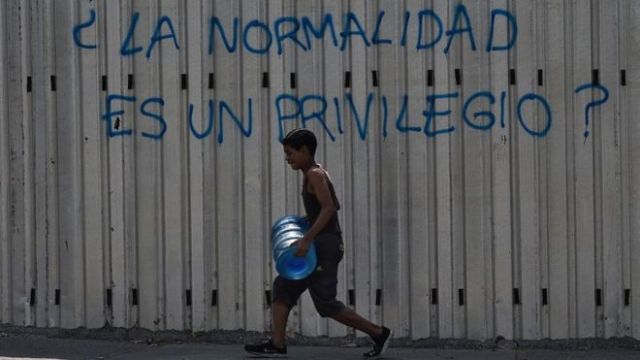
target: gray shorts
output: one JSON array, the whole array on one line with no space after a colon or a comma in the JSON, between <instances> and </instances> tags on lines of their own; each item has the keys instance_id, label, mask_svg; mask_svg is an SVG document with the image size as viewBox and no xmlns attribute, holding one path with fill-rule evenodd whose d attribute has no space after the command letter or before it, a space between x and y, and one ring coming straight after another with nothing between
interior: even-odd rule
<instances>
[{"instance_id":1,"label":"gray shorts","mask_svg":"<svg viewBox=\"0 0 640 360\"><path fill-rule=\"evenodd\" d=\"M320 234L315 238L314 243L318 260L316 269L311 275L304 279L298 280L289 280L277 275L273 285L273 302L279 301L283 302L291 309L296 305L299 298L304 291L308 289L311 297L316 308L321 317L330 317L340 312L346 306L336 299L337 291L337 272L339 263L342 259L344 254L343 242L341 236L336 234Z\"/></svg>"}]
</instances>

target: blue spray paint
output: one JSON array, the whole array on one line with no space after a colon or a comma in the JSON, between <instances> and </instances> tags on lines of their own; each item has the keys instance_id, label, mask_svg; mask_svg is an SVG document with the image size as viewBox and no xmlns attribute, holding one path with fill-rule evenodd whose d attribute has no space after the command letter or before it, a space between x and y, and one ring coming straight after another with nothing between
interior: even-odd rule
<instances>
[{"instance_id":1,"label":"blue spray paint","mask_svg":"<svg viewBox=\"0 0 640 360\"><path fill-rule=\"evenodd\" d=\"M365 31L359 21L357 17L351 11L346 14L344 29L340 34L342 38L342 44L340 48L341 51L344 51L348 42L349 38L357 35L361 37L367 47L370 47L371 45L366 35ZM352 26L356 26L356 30L352 30Z\"/></svg>"},{"instance_id":2,"label":"blue spray paint","mask_svg":"<svg viewBox=\"0 0 640 360\"><path fill-rule=\"evenodd\" d=\"M598 84L593 84L590 83L579 86L575 91L576 94L584 90L593 88L601 91L604 93L604 97L598 100L594 100L586 104L585 112L585 130L583 134L586 142L586 140L590 133L588 129L589 129L589 112L590 108L604 104L609 98L609 93L607 89L603 86Z\"/></svg>"},{"instance_id":3,"label":"blue spray paint","mask_svg":"<svg viewBox=\"0 0 640 360\"><path fill-rule=\"evenodd\" d=\"M383 123L382 127L383 131L383 137L386 138L388 134L387 128L388 118L388 102L386 96L382 96L383 117Z\"/></svg>"},{"instance_id":4,"label":"blue spray paint","mask_svg":"<svg viewBox=\"0 0 640 360\"><path fill-rule=\"evenodd\" d=\"M442 21L438 15L432 10L428 9L418 12L418 35L417 40L416 49L419 50L429 49L435 46L440 40L443 34L444 28ZM429 16L433 20L437 26L437 36L433 36L435 38L428 43L424 44L422 42L424 26L423 22L425 17Z\"/></svg>"},{"instance_id":5,"label":"blue spray paint","mask_svg":"<svg viewBox=\"0 0 640 360\"><path fill-rule=\"evenodd\" d=\"M279 141L282 142L284 138L284 130L283 121L296 120L301 111L300 106L298 99L294 95L284 93L277 96L275 100L275 104L276 108L277 118L279 133ZM290 101L295 107L296 111L292 114L284 114L283 102Z\"/></svg>"},{"instance_id":6,"label":"blue spray paint","mask_svg":"<svg viewBox=\"0 0 640 360\"><path fill-rule=\"evenodd\" d=\"M215 101L210 99L208 102L209 112L208 123L206 129L202 132L198 132L195 128L193 120L193 112L194 108L193 104L189 104L188 120L189 128L192 134L198 139L202 139L208 137L212 133L214 125L215 119Z\"/></svg>"},{"instance_id":7,"label":"blue spray paint","mask_svg":"<svg viewBox=\"0 0 640 360\"><path fill-rule=\"evenodd\" d=\"M409 11L405 11L403 23L403 29L400 44L402 47L406 46L407 33L409 24L409 19L410 21L411 14Z\"/></svg>"},{"instance_id":8,"label":"blue spray paint","mask_svg":"<svg viewBox=\"0 0 640 360\"><path fill-rule=\"evenodd\" d=\"M161 41L165 39L172 39L176 50L180 50L179 49L178 41L170 18L166 16L162 16L157 23L152 37L150 41L150 44L146 53L146 58L149 59L152 51L156 43ZM170 31L169 34L162 35L162 25L166 23Z\"/></svg>"},{"instance_id":9,"label":"blue spray paint","mask_svg":"<svg viewBox=\"0 0 640 360\"><path fill-rule=\"evenodd\" d=\"M90 27L95 23L96 19L96 13L94 9L90 9L90 19L85 22L79 24L73 27L72 34L74 42L78 47L86 49L95 49L98 47L97 44L90 44L82 43L80 36L82 30L86 28Z\"/></svg>"},{"instance_id":10,"label":"blue spray paint","mask_svg":"<svg viewBox=\"0 0 640 360\"><path fill-rule=\"evenodd\" d=\"M369 122L369 117L371 105L373 101L373 93L369 93L367 97L366 105L366 109L364 119L364 125L360 120L360 116L357 111L353 102L352 95L353 94L347 93L345 97L352 113L354 119L356 123L359 135L361 140L365 140L367 134Z\"/></svg>"},{"instance_id":11,"label":"blue spray paint","mask_svg":"<svg viewBox=\"0 0 640 360\"><path fill-rule=\"evenodd\" d=\"M307 41L306 48L310 50L312 46L311 40L310 33L317 39L323 39L325 35L326 30L329 29L334 47L338 47L338 42L335 28L333 18L331 14L325 14L319 28L315 28L308 17L303 17L301 21L303 30Z\"/></svg>"},{"instance_id":12,"label":"blue spray paint","mask_svg":"<svg viewBox=\"0 0 640 360\"><path fill-rule=\"evenodd\" d=\"M452 112L449 100L459 98L460 92L433 94L426 97L425 110L421 113L425 117L424 128L409 125L408 105L409 97L406 93L398 99L399 108L395 118L389 114L389 100L387 96L381 96L381 134L385 139L389 134L389 118L395 121L395 128L398 133L415 133L422 132L429 138L455 131L454 120L449 118ZM301 126L307 128L310 121L317 121L330 140L336 142L336 136L332 130L334 125L327 122L328 99L320 94L309 94L299 98L291 94L284 93L276 96L275 103L279 140L284 138L284 123L288 121L301 121ZM203 130L196 129L194 118L194 105L189 103L185 125L188 134L198 139L204 139L217 131L217 143L224 143L224 120L230 118L244 137L251 137L253 128L253 98L246 98L247 109L243 118L232 109L226 101L210 99L208 103L208 122L202 122ZM545 137L552 126L552 110L547 100L541 95L528 93L518 99L516 109L519 124L528 135L535 137ZM496 97L491 91L478 91L462 101L461 123L473 129L481 131L491 131L499 116L492 109L496 102ZM368 94L363 104L356 104L351 93L346 93L343 98L332 97L338 134L344 134L343 123L343 111L349 111L359 138L364 141L368 135L372 109L377 98L372 93ZM118 94L109 94L106 100L105 113L100 116L106 124L106 132L109 138L133 135L135 129L120 127L121 119L126 111L113 109L116 101L135 103L137 97ZM167 130L167 122L161 113L166 101L160 97L150 97L145 100L138 109L141 114L140 120L148 118L160 125L156 132L141 132L143 137L153 140L162 140ZM538 130L529 126L523 114L523 108L528 101L540 105L544 111L545 123L542 129ZM576 93L589 88L597 88L604 93L604 98L588 103L586 111L605 102L609 93L604 87L588 84L577 88ZM505 128L505 117L506 91L500 91L500 127ZM470 113L470 107L483 100L487 103L483 110ZM435 126L440 117L448 117L451 125L444 128ZM438 102L446 102L447 106L446 110L437 109L444 105ZM149 108L154 105L160 108L154 112Z\"/></svg>"},{"instance_id":13,"label":"blue spray paint","mask_svg":"<svg viewBox=\"0 0 640 360\"><path fill-rule=\"evenodd\" d=\"M374 32L372 36L372 38L371 43L375 45L384 44L391 44L393 40L389 39L379 39L380 25L381 27L382 20L385 14L385 12L384 11L380 11L378 15Z\"/></svg>"},{"instance_id":14,"label":"blue spray paint","mask_svg":"<svg viewBox=\"0 0 640 360\"><path fill-rule=\"evenodd\" d=\"M302 50L306 51L309 49L297 38L297 34L300 28L300 23L297 18L293 17L281 17L276 20L274 24L274 28L276 37L277 49L278 56L283 53L283 44L282 44L285 39L291 39L294 44L302 48ZM290 23L293 27L287 32L283 32L282 28L286 23Z\"/></svg>"},{"instance_id":15,"label":"blue spray paint","mask_svg":"<svg viewBox=\"0 0 640 360\"><path fill-rule=\"evenodd\" d=\"M505 128L505 109L506 95L507 95L506 91L502 91L501 93L500 102L500 107L501 105L500 112L500 124L502 128Z\"/></svg>"},{"instance_id":16,"label":"blue spray paint","mask_svg":"<svg viewBox=\"0 0 640 360\"><path fill-rule=\"evenodd\" d=\"M301 117L302 123L302 127L306 129L307 121L316 120L321 124L324 131L329 136L332 141L335 141L335 137L326 124L326 120L325 116L327 107L327 100L322 96L313 94L307 95L300 99L290 94L280 94L275 101L280 143L284 138L284 129L283 122L292 120L297 121L299 117ZM284 114L283 105L284 102L290 102L294 107L295 111L290 114ZM316 103L320 105L320 109L314 111L312 110L308 112L304 110L309 107L308 102ZM341 134L342 132L341 126L339 130ZM336 100L336 107L339 106Z\"/></svg>"},{"instance_id":17,"label":"blue spray paint","mask_svg":"<svg viewBox=\"0 0 640 360\"><path fill-rule=\"evenodd\" d=\"M113 118L118 117L124 115L124 110L118 110L116 111L112 110L112 102L118 100L120 101L135 102L136 98L133 96L127 96L116 94L112 94L107 96L106 103L106 110L102 117L103 120L106 121L106 129L108 137L112 137L130 135L134 132L132 129L124 129L115 131L113 124Z\"/></svg>"},{"instance_id":18,"label":"blue spray paint","mask_svg":"<svg viewBox=\"0 0 640 360\"><path fill-rule=\"evenodd\" d=\"M447 116L451 114L451 109L449 108L444 111L436 111L436 100L441 99L450 99L457 98L459 95L458 91L453 93L428 95L426 99L427 103L427 109L423 113L426 119L424 130L425 135L429 137L434 137L439 134L454 132L455 128L454 126L450 126L449 128L431 131L432 123L436 120L436 116ZM435 122L433 127L435 130Z\"/></svg>"},{"instance_id":19,"label":"blue spray paint","mask_svg":"<svg viewBox=\"0 0 640 360\"><path fill-rule=\"evenodd\" d=\"M143 48L139 46L135 48L131 49L130 44L132 40L135 29L139 20L140 14L139 12L134 12L131 22L124 40L121 46L120 51L121 56L131 56L143 50Z\"/></svg>"},{"instance_id":20,"label":"blue spray paint","mask_svg":"<svg viewBox=\"0 0 640 360\"><path fill-rule=\"evenodd\" d=\"M518 29L516 20L514 16L505 10L501 9L494 9L491 13L490 32L489 39L487 43L486 52L495 51L507 51L512 48L515 44L517 37ZM507 21L507 28L511 28L511 31L506 31L509 35L507 42L507 44L499 46L493 45L494 30L495 26L496 18L499 15L504 16Z\"/></svg>"},{"instance_id":21,"label":"blue spray paint","mask_svg":"<svg viewBox=\"0 0 640 360\"><path fill-rule=\"evenodd\" d=\"M342 125L342 112L340 108L339 101L338 97L334 97L333 100L336 112L336 117L338 129L339 134L344 134L344 133Z\"/></svg>"},{"instance_id":22,"label":"blue spray paint","mask_svg":"<svg viewBox=\"0 0 640 360\"><path fill-rule=\"evenodd\" d=\"M219 128L217 140L219 144L223 142L224 138L224 129L223 125L224 113L228 113L231 118L240 130L242 134L246 137L250 137L252 133L253 114L252 107L252 99L248 97L248 111L247 109L248 117L248 124L246 130L243 126L244 121L239 118L232 110L227 103L223 100L219 100Z\"/></svg>"},{"instance_id":23,"label":"blue spray paint","mask_svg":"<svg viewBox=\"0 0 640 360\"><path fill-rule=\"evenodd\" d=\"M367 47L374 45L397 44L403 47L407 45L407 35L413 18L415 23L417 33L417 41L415 45L417 50L434 49L445 33L448 38L444 53L447 54L456 35L467 36L472 50L476 52L476 42L471 20L464 4L460 4L455 7L451 28L445 32L443 19L434 10L429 8L420 10L414 18L409 11L404 12L400 32L388 32L400 38L381 38L381 33L385 28L384 18L386 14L383 10L377 13L373 30L369 39L362 19L352 12L344 14L343 26L339 34L342 39L339 43L332 14L324 13L317 27L307 16L300 18L292 16L278 17L272 23L266 23L258 19L247 19L243 28L237 16L232 19L230 28L225 28L220 18L213 16L209 19L208 34L208 55L214 54L217 40L221 39L223 44L222 48L232 55L241 45L249 53L260 55L265 54L275 47L278 55L284 54L284 44L288 41L303 51L310 51L313 45L312 39L323 41L329 32L332 45L341 51L345 50L348 43L359 40ZM515 46L518 30L516 18L505 9L493 9L488 24L489 32L485 51L507 51ZM177 34L174 29L172 19L167 16L162 16L157 21L145 55L149 59L157 42L172 38L175 49L180 50ZM120 56L131 56L143 51L143 46L133 47L132 43L141 14L135 11L132 16L120 49ZM96 49L98 45L81 42L81 34L83 30L96 24L96 10L90 10L89 19L73 26L72 33L73 42L79 47L85 49ZM508 32L508 37L503 44L495 44L494 37L497 25L502 22L498 19L504 19L506 29L498 33ZM425 29L428 25L429 18L434 27L433 39L425 39ZM259 32L261 36L256 37L262 43L258 44L248 42L252 31Z\"/></svg>"},{"instance_id":24,"label":"blue spray paint","mask_svg":"<svg viewBox=\"0 0 640 360\"><path fill-rule=\"evenodd\" d=\"M152 118L160 124L160 129L158 133L152 133L142 132L141 135L148 138L155 140L161 140L163 137L167 129L167 125L165 120L161 114L151 112L146 109L147 105L152 104L157 104L161 107L163 107L165 103L163 99L159 97L152 97L147 99L141 104L140 109L141 113L146 116Z\"/></svg>"},{"instance_id":25,"label":"blue spray paint","mask_svg":"<svg viewBox=\"0 0 640 360\"><path fill-rule=\"evenodd\" d=\"M324 130L329 136L332 141L335 141L335 136L331 132L327 126L325 120L325 114L327 106L327 101L323 96L317 95L307 95L299 100L302 116L302 124L305 129L308 121L314 119L319 121L322 126ZM306 106L305 104L309 101L314 101L320 104L320 111L313 111L307 114L305 110Z\"/></svg>"},{"instance_id":26,"label":"blue spray paint","mask_svg":"<svg viewBox=\"0 0 640 360\"><path fill-rule=\"evenodd\" d=\"M544 137L550 129L552 124L552 114L551 109L546 99L540 95L529 93L520 98L517 105L517 113L518 119L521 125L528 134L535 137ZM528 127L523 118L522 113L522 105L527 101L537 101L542 104L546 114L547 121L545 127L540 131L536 131Z\"/></svg>"},{"instance_id":27,"label":"blue spray paint","mask_svg":"<svg viewBox=\"0 0 640 360\"><path fill-rule=\"evenodd\" d=\"M221 38L223 42L225 47L229 53L233 53L237 50L238 38L239 19L234 16L233 23L233 37L231 41L228 39L224 29L218 17L213 16L210 20L209 31L209 36L208 38L209 42L208 53L210 56L213 52L215 47L215 30L218 29Z\"/></svg>"},{"instance_id":28,"label":"blue spray paint","mask_svg":"<svg viewBox=\"0 0 640 360\"><path fill-rule=\"evenodd\" d=\"M269 28L266 24L256 19L248 23L244 30L243 35L243 43L246 49L250 52L256 54L264 54L268 52L273 40L273 37ZM248 33L252 28L256 28L263 31L265 35L266 41L262 48L255 48L250 45L248 41L249 38ZM261 37L257 37L258 39Z\"/></svg>"},{"instance_id":29,"label":"blue spray paint","mask_svg":"<svg viewBox=\"0 0 640 360\"><path fill-rule=\"evenodd\" d=\"M480 125L473 122L468 118L467 113L468 108L472 102L476 99L481 97L485 97L489 100L489 104L492 105L495 103L495 97L488 91L482 91L476 93L467 99L464 103L462 113L464 122L471 127L478 130L489 130L494 124L496 120L495 116L492 112L488 111L483 111L475 112L473 115L474 118L482 117L486 117L490 120L484 125Z\"/></svg>"},{"instance_id":30,"label":"blue spray paint","mask_svg":"<svg viewBox=\"0 0 640 360\"><path fill-rule=\"evenodd\" d=\"M472 28L470 19L465 6L460 4L456 7L453 21L454 27L446 32L446 34L448 37L448 41L444 51L445 54L447 54L449 50L452 41L455 35L461 35L466 32L468 32L471 43L471 47L474 52L476 49L476 47ZM461 28L457 28L460 17L461 15L466 23L466 27Z\"/></svg>"},{"instance_id":31,"label":"blue spray paint","mask_svg":"<svg viewBox=\"0 0 640 360\"><path fill-rule=\"evenodd\" d=\"M408 116L407 112L408 102L408 95L405 94L402 98L401 108L395 122L395 126L398 131L402 133L415 132L419 132L422 130L420 127L412 126L414 127L408 125ZM387 112L388 114L387 105L387 98L384 96L382 97L384 114L385 132L384 136L386 137L386 132Z\"/></svg>"}]
</instances>

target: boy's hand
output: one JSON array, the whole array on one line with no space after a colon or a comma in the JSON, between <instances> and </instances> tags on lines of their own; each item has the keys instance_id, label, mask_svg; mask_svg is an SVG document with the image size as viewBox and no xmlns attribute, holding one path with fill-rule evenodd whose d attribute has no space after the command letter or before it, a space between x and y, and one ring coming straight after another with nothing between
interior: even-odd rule
<instances>
[{"instance_id":1,"label":"boy's hand","mask_svg":"<svg viewBox=\"0 0 640 360\"><path fill-rule=\"evenodd\" d=\"M297 250L295 254L295 256L302 257L306 256L310 247L311 242L312 241L304 237L303 238L298 240L294 243L293 242L292 246L297 246Z\"/></svg>"}]
</instances>

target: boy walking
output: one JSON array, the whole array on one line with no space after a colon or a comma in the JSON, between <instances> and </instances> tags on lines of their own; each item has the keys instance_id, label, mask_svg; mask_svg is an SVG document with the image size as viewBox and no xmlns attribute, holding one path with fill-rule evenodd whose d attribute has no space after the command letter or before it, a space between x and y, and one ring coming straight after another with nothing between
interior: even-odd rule
<instances>
[{"instance_id":1,"label":"boy walking","mask_svg":"<svg viewBox=\"0 0 640 360\"><path fill-rule=\"evenodd\" d=\"M275 357L285 357L287 352L285 341L286 325L289 313L303 292L308 289L315 306L320 316L330 318L368 334L374 341L374 348L363 355L370 358L383 355L393 334L389 328L377 325L362 317L336 299L337 289L337 272L339 263L343 257L343 249L342 234L337 215L340 206L330 179L328 172L316 163L315 156L317 145L316 137L311 131L304 129L297 129L288 133L282 142L287 161L293 170L300 170L303 174L303 184L302 197L306 213L311 225L305 236L294 244L297 248L296 256L305 256L311 244L315 245L317 257L317 268L308 278L300 280L289 280L279 276L274 279L272 309L272 338L265 343L245 346L245 350L256 355Z\"/></svg>"}]
</instances>

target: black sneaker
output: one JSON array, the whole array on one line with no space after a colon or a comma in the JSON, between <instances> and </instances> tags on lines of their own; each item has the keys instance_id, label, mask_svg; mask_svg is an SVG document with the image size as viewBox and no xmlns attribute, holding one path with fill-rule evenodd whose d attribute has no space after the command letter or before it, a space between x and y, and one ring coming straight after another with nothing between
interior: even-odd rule
<instances>
[{"instance_id":1,"label":"black sneaker","mask_svg":"<svg viewBox=\"0 0 640 360\"><path fill-rule=\"evenodd\" d=\"M251 345L245 345L244 350L252 354L260 357L277 358L282 358L287 357L287 350L286 345L282 348L278 348L274 345L273 345L271 339L263 343Z\"/></svg>"},{"instance_id":2,"label":"black sneaker","mask_svg":"<svg viewBox=\"0 0 640 360\"><path fill-rule=\"evenodd\" d=\"M392 337L392 331L388 328L383 326L383 332L378 338L374 339L374 345L373 349L367 352L362 355L367 358L372 358L381 356L386 350L389 344Z\"/></svg>"}]
</instances>

